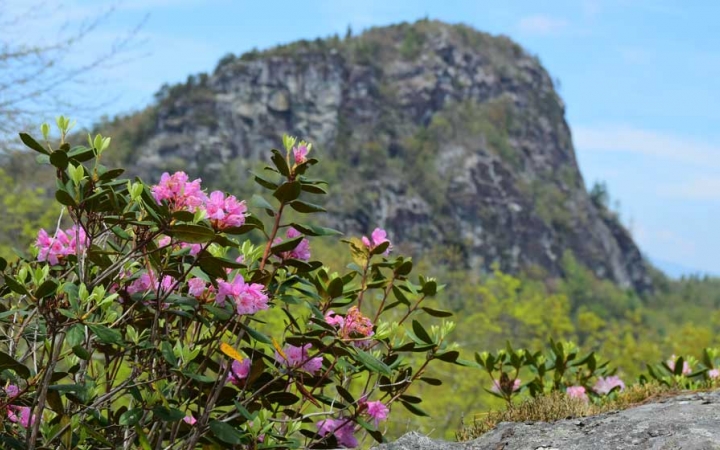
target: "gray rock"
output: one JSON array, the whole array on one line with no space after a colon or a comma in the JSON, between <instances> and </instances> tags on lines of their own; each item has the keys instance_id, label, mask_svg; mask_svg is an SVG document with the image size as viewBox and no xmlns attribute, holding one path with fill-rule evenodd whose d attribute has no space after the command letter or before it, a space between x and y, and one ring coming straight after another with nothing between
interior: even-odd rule
<instances>
[{"instance_id":1,"label":"gray rock","mask_svg":"<svg viewBox=\"0 0 720 450\"><path fill-rule=\"evenodd\" d=\"M455 443L432 440L417 433L407 434L395 442L374 447L378 450L468 450L472 449L483 450L619 450L623 449L646 450L707 450L720 449L720 392L681 395L664 401L634 407L626 410L577 419L559 421L554 423L501 423L492 431L472 441Z\"/></svg>"},{"instance_id":2,"label":"gray rock","mask_svg":"<svg viewBox=\"0 0 720 450\"><path fill-rule=\"evenodd\" d=\"M295 44L250 55L222 64L201 84L162 101L156 109L156 127L138 147L136 174L152 180L165 170L182 169L209 182L230 161L237 158L254 162L266 158L268 149L278 146L279 136L287 132L313 142L319 154L342 162L347 186L330 192L327 224L349 234L366 234L377 226L386 228L399 248L417 255L430 246L441 244L457 249L469 269L488 270L495 264L512 274L531 267L541 267L552 276L563 276L562 256L568 251L599 276L642 292L652 289L647 267L630 234L608 212L597 208L589 198L577 164L563 102L555 91L552 79L537 59L507 38L491 36L460 25L425 21L373 29L356 38ZM407 167L407 157L418 150L409 143L438 121L446 127L443 135L423 134L434 152L413 168ZM488 109L490 118L480 125L463 123L462 105ZM410 56L402 49L411 26L420 37L417 55ZM364 164L373 168L360 177Z\"/></svg>"}]
</instances>

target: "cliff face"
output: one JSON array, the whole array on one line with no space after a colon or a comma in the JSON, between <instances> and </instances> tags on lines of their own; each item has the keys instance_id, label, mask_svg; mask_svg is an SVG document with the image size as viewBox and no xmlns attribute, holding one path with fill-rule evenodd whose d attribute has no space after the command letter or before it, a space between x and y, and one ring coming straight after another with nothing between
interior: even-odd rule
<instances>
[{"instance_id":1,"label":"cliff face","mask_svg":"<svg viewBox=\"0 0 720 450\"><path fill-rule=\"evenodd\" d=\"M554 89L551 78L536 59L506 37L494 37L463 26L423 21L371 30L358 37L303 42L223 60L211 76L203 76L188 85L165 90L155 112L156 125L139 147L139 170L147 174L178 166L209 181L231 161L265 159L268 148L277 147L280 135L285 131L315 143L316 151L331 162L330 178L343 181L344 188L333 191L328 204L331 224L347 232L365 233L377 226L387 228L396 241L413 251L437 244L454 246L472 268L488 268L493 262L511 273L537 265L553 275L562 275L561 257L567 250L598 275L643 292L651 287L643 257L625 229L589 199L575 158L570 131L564 119L564 106Z\"/></svg>"}]
</instances>

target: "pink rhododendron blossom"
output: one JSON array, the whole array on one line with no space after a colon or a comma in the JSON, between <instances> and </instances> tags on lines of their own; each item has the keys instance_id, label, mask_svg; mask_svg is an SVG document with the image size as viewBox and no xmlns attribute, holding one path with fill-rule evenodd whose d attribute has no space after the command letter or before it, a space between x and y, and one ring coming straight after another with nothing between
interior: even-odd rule
<instances>
[{"instance_id":1,"label":"pink rhododendron blossom","mask_svg":"<svg viewBox=\"0 0 720 450\"><path fill-rule=\"evenodd\" d=\"M235 302L238 314L254 314L260 310L268 309L268 297L264 292L264 286L256 283L249 284L245 283L244 279L239 274L230 282L218 279L218 293L216 297L216 301L219 305L223 306L227 297L231 298Z\"/></svg>"},{"instance_id":2,"label":"pink rhododendron blossom","mask_svg":"<svg viewBox=\"0 0 720 450\"><path fill-rule=\"evenodd\" d=\"M383 254L387 256L390 252L392 250L392 246L387 238L387 234L385 230L377 228L372 232L370 240L365 236L362 237L362 241L365 246L371 250L383 243L388 242L389 244L386 250Z\"/></svg>"},{"instance_id":3,"label":"pink rhododendron blossom","mask_svg":"<svg viewBox=\"0 0 720 450\"><path fill-rule=\"evenodd\" d=\"M332 326L337 327L335 328L342 327L343 327L344 323L344 318L340 315L336 313L332 310L329 310L325 315L325 321Z\"/></svg>"},{"instance_id":4,"label":"pink rhododendron blossom","mask_svg":"<svg viewBox=\"0 0 720 450\"><path fill-rule=\"evenodd\" d=\"M676 355L673 354L667 362L668 367L669 367L674 374L675 371L675 367L677 359ZM692 372L691 368L689 364L686 360L683 360L682 376L683 375L688 375Z\"/></svg>"},{"instance_id":5,"label":"pink rhododendron blossom","mask_svg":"<svg viewBox=\"0 0 720 450\"><path fill-rule=\"evenodd\" d=\"M501 392L501 388L500 384L498 380L493 380L493 386L491 387L491 391L494 392L499 393ZM518 378L514 380L512 388L512 392L518 391L520 389L521 385L521 380Z\"/></svg>"},{"instance_id":6,"label":"pink rhododendron blossom","mask_svg":"<svg viewBox=\"0 0 720 450\"><path fill-rule=\"evenodd\" d=\"M231 227L237 227L242 226L245 222L247 208L244 201L238 201L235 196L229 195L226 198L224 193L220 191L213 191L210 195L205 205L207 216L212 222L214 227L218 229L223 229Z\"/></svg>"},{"instance_id":7,"label":"pink rhododendron blossom","mask_svg":"<svg viewBox=\"0 0 720 450\"><path fill-rule=\"evenodd\" d=\"M293 148L293 153L294 159L296 164L301 164L307 161L307 155L309 151L308 147L304 145L300 145L300 146Z\"/></svg>"},{"instance_id":8,"label":"pink rhododendron blossom","mask_svg":"<svg viewBox=\"0 0 720 450\"><path fill-rule=\"evenodd\" d=\"M372 401L367 403L367 411L368 415L372 418L374 422L376 427L378 426L380 421L385 420L388 416L389 412L389 408L385 404L380 401Z\"/></svg>"},{"instance_id":9,"label":"pink rhododendron blossom","mask_svg":"<svg viewBox=\"0 0 720 450\"><path fill-rule=\"evenodd\" d=\"M10 398L15 397L19 394L19 389L16 385L10 384L5 388L5 392Z\"/></svg>"},{"instance_id":10,"label":"pink rhododendron blossom","mask_svg":"<svg viewBox=\"0 0 720 450\"><path fill-rule=\"evenodd\" d=\"M164 247L165 247L171 244L172 239L168 236L163 236L163 237L159 239L157 244L159 248Z\"/></svg>"},{"instance_id":11,"label":"pink rhododendron blossom","mask_svg":"<svg viewBox=\"0 0 720 450\"><path fill-rule=\"evenodd\" d=\"M567 395L571 398L581 400L588 403L588 398L585 387L581 386L569 386L566 390Z\"/></svg>"},{"instance_id":12,"label":"pink rhododendron blossom","mask_svg":"<svg viewBox=\"0 0 720 450\"><path fill-rule=\"evenodd\" d=\"M7 408L7 414L8 418L11 422L18 423L23 427L28 428L34 424L35 418L32 414L31 408L26 406L9 405Z\"/></svg>"},{"instance_id":13,"label":"pink rhododendron blossom","mask_svg":"<svg viewBox=\"0 0 720 450\"><path fill-rule=\"evenodd\" d=\"M35 244L38 249L38 261L46 261L54 265L59 264L61 260L67 256L82 252L87 246L88 240L85 232L82 227L74 226L64 231L58 229L54 237L50 237L44 229L39 230L37 239Z\"/></svg>"},{"instance_id":14,"label":"pink rhododendron blossom","mask_svg":"<svg viewBox=\"0 0 720 450\"><path fill-rule=\"evenodd\" d=\"M708 371L708 377L712 379L718 379L720 376L720 370L718 369L712 369Z\"/></svg>"},{"instance_id":15,"label":"pink rhododendron blossom","mask_svg":"<svg viewBox=\"0 0 720 450\"><path fill-rule=\"evenodd\" d=\"M189 294L197 298L202 297L206 291L207 283L203 279L197 278L193 278L188 281L188 290Z\"/></svg>"},{"instance_id":16,"label":"pink rhododendron blossom","mask_svg":"<svg viewBox=\"0 0 720 450\"><path fill-rule=\"evenodd\" d=\"M303 238L297 246L293 250L281 253L277 256L281 259L295 259L307 261L311 258L309 239ZM286 233L287 239L293 239L303 235L294 228L290 227ZM274 246L283 242L283 238L276 238L273 242Z\"/></svg>"},{"instance_id":17,"label":"pink rhododendron blossom","mask_svg":"<svg viewBox=\"0 0 720 450\"><path fill-rule=\"evenodd\" d=\"M184 422L191 426L195 425L195 424L197 421L192 414L186 415L183 419Z\"/></svg>"},{"instance_id":18,"label":"pink rhododendron blossom","mask_svg":"<svg viewBox=\"0 0 720 450\"><path fill-rule=\"evenodd\" d=\"M612 389L619 385L620 391L624 390L625 385L621 379L617 376L609 376L607 377L599 377L593 389L597 394L605 394L609 393Z\"/></svg>"},{"instance_id":19,"label":"pink rhododendron blossom","mask_svg":"<svg viewBox=\"0 0 720 450\"><path fill-rule=\"evenodd\" d=\"M180 210L187 210L193 213L204 204L206 196L202 191L200 178L189 183L187 174L183 172L177 172L170 176L167 172L162 174L160 182L151 189L155 200L159 203L164 200L167 201L170 208L175 211Z\"/></svg>"},{"instance_id":20,"label":"pink rhododendron blossom","mask_svg":"<svg viewBox=\"0 0 720 450\"><path fill-rule=\"evenodd\" d=\"M242 380L246 379L250 373L251 365L251 359L245 359L241 362L235 361L232 362L231 368L228 374L227 382L234 384L240 384Z\"/></svg>"},{"instance_id":21,"label":"pink rhododendron blossom","mask_svg":"<svg viewBox=\"0 0 720 450\"><path fill-rule=\"evenodd\" d=\"M312 346L312 344L305 344L302 348L287 344L283 349L284 355L277 351L275 353L275 359L279 362L290 368L301 368L307 371L308 373L313 374L321 370L323 360L322 356L318 357L310 358L308 351Z\"/></svg>"},{"instance_id":22,"label":"pink rhododendron blossom","mask_svg":"<svg viewBox=\"0 0 720 450\"><path fill-rule=\"evenodd\" d=\"M149 271L145 271L140 277L136 279L128 286L127 291L129 294L142 293L147 292L151 290L155 292L161 291L167 293L174 285L176 281L172 276L167 275L163 276L162 280L158 282L156 273Z\"/></svg>"},{"instance_id":23,"label":"pink rhododendron blossom","mask_svg":"<svg viewBox=\"0 0 720 450\"><path fill-rule=\"evenodd\" d=\"M341 419L326 419L322 420L317 423L318 433L321 437L331 433L336 439L338 444L346 448L355 448L358 446L358 442L354 435L354 423L349 419L339 418Z\"/></svg>"}]
</instances>

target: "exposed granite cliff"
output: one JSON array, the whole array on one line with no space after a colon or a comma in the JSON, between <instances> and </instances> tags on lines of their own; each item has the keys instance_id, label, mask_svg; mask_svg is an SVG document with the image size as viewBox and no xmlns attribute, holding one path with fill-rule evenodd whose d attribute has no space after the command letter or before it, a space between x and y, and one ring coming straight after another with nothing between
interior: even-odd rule
<instances>
[{"instance_id":1,"label":"exposed granite cliff","mask_svg":"<svg viewBox=\"0 0 720 450\"><path fill-rule=\"evenodd\" d=\"M623 450L627 449L646 450L720 450L720 392L683 395L659 402L651 403L622 411L577 419L565 420L554 423L501 423L497 428L475 440L459 443L454 443L432 440L416 433L410 433L393 443L376 446L375 450L573 450Z\"/></svg>"},{"instance_id":2,"label":"exposed granite cliff","mask_svg":"<svg viewBox=\"0 0 720 450\"><path fill-rule=\"evenodd\" d=\"M510 273L536 265L553 275L562 275L561 257L567 250L598 275L643 292L651 287L643 257L626 230L589 199L575 158L570 131L564 119L564 105L554 89L553 82L538 60L507 38L491 36L464 26L423 21L369 30L358 37L305 41L265 51L225 58L212 75L163 91L154 115L156 124L137 154L143 173L157 172L170 167L180 167L209 181L233 159L255 160L266 157L267 148L278 147L278 137L285 131L314 142L318 152L335 161L333 178L345 181L343 190L336 189L328 201L332 224L348 232L367 232L375 226L386 227L395 241L418 250L432 244L456 245L470 267L487 268L494 262Z\"/></svg>"}]
</instances>

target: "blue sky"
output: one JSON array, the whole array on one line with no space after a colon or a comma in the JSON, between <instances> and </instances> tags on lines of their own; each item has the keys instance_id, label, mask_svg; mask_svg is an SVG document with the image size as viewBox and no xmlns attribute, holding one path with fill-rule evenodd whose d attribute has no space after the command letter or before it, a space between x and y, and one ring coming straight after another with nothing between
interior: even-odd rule
<instances>
[{"instance_id":1,"label":"blue sky","mask_svg":"<svg viewBox=\"0 0 720 450\"><path fill-rule=\"evenodd\" d=\"M344 33L349 24L356 33L365 28L427 17L455 23L462 22L491 33L508 35L539 57L553 78L558 79L582 172L588 185L595 180L606 180L613 198L619 201L621 216L646 254L656 261L663 261L694 270L720 274L720 239L716 230L720 217L720 34L717 27L720 5L719 1L607 0L568 1L378 0L231 1L227 0L129 0L108 3L86 0L67 0L62 3L46 2L45 13L40 13L35 23L47 40L60 25L70 25L114 7L114 13L68 59L68 64L79 64L106 49L116 39L146 20L136 38L141 43L120 62L92 75L103 83L88 82L67 92L97 100L102 105L81 120L88 122L102 113L113 114L135 110L149 103L161 84L183 81L189 74L213 70L218 60L229 52L239 54L256 47L261 49L280 43ZM23 0L4 0L9 11L23 11Z\"/></svg>"}]
</instances>

